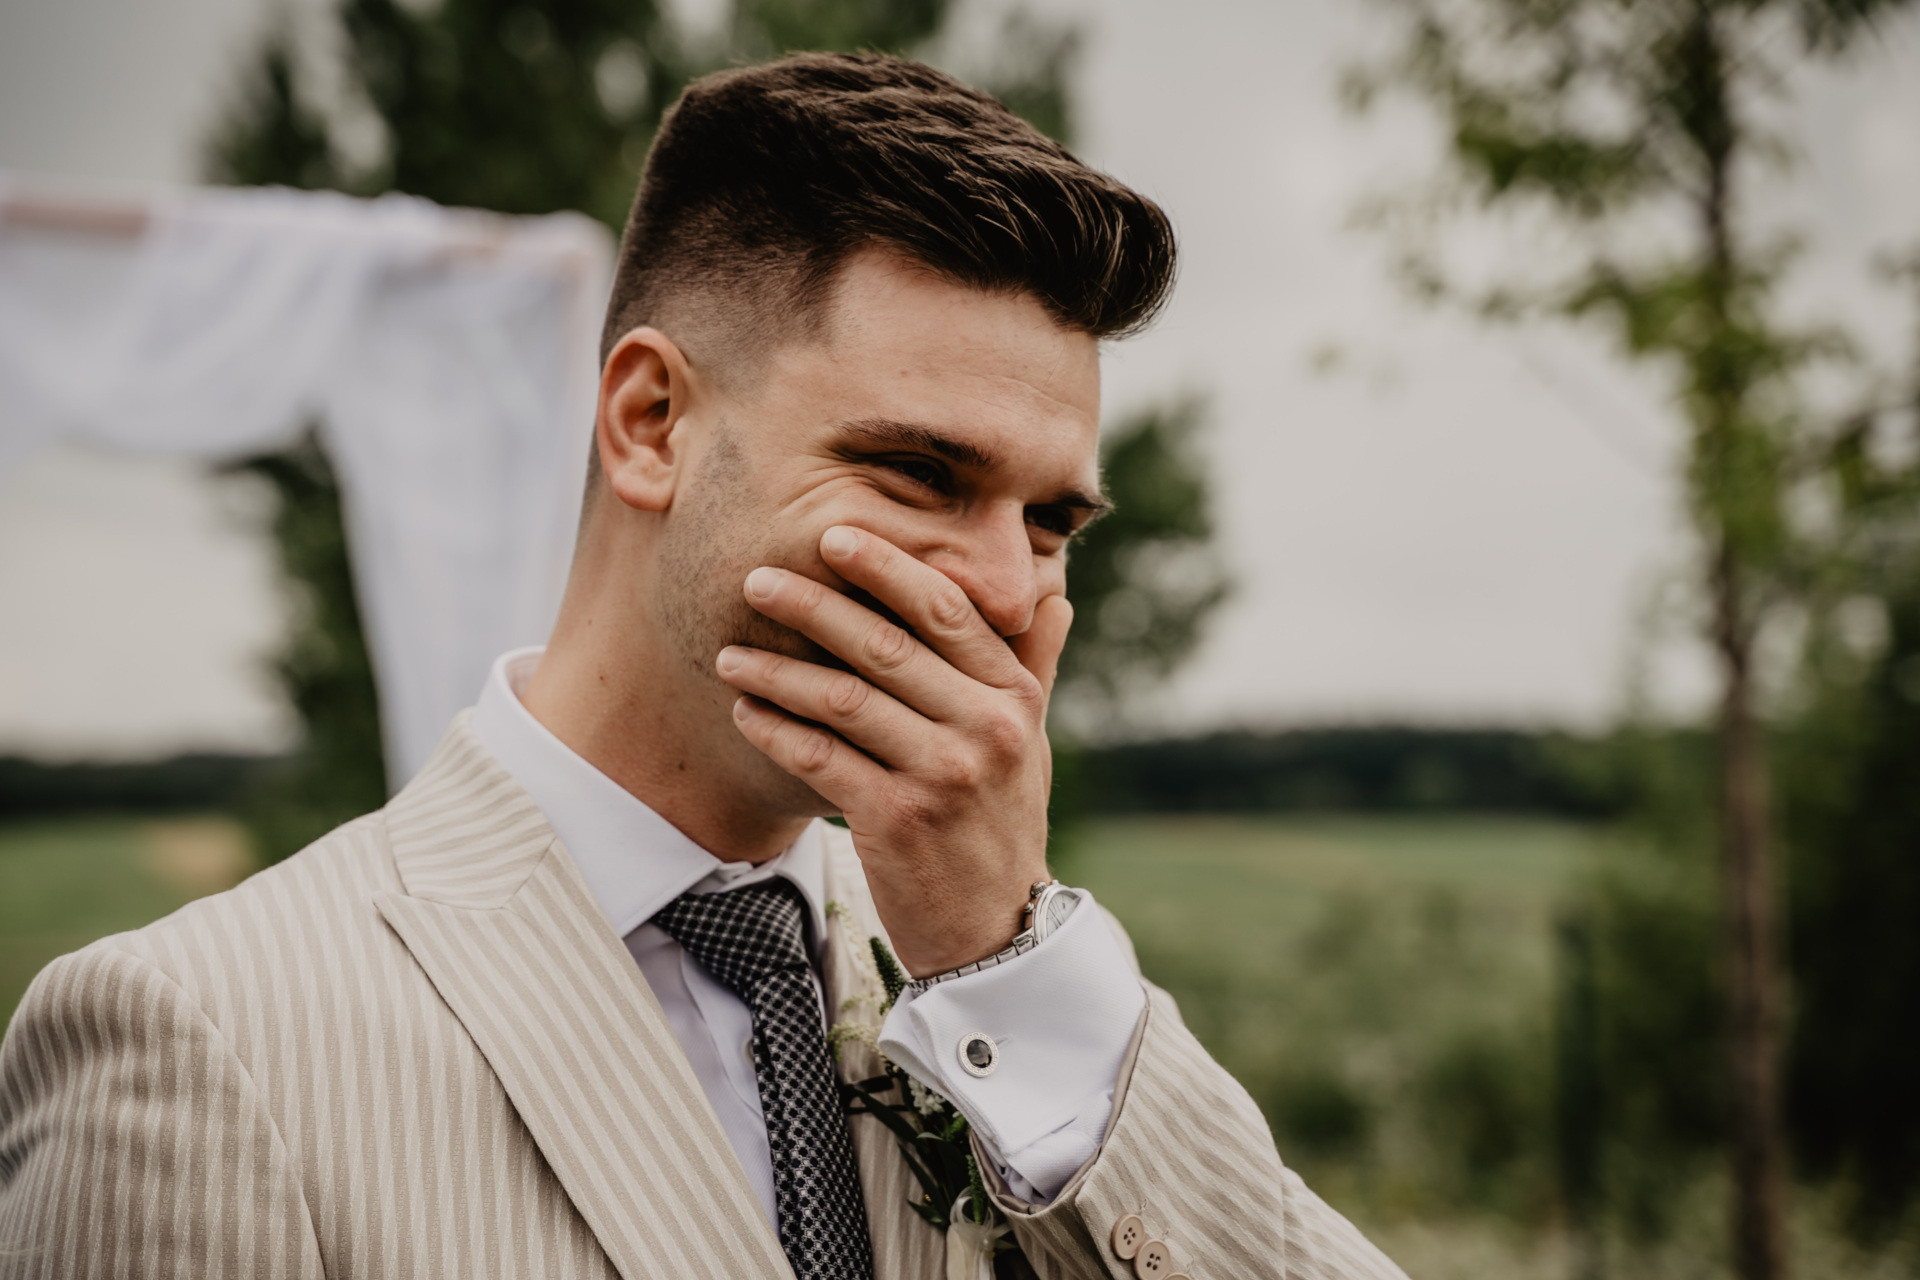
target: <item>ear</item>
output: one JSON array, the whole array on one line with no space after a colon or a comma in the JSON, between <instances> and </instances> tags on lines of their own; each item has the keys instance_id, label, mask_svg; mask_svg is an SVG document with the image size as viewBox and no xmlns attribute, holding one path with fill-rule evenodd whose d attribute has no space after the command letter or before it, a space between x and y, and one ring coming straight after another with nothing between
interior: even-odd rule
<instances>
[{"instance_id":1,"label":"ear","mask_svg":"<svg viewBox=\"0 0 1920 1280\"><path fill-rule=\"evenodd\" d=\"M631 509L662 512L671 504L685 447L685 435L679 429L685 419L692 391L691 367L676 344L655 328L641 327L626 334L610 354L602 373L596 422L596 439L602 471L614 496Z\"/></svg>"}]
</instances>

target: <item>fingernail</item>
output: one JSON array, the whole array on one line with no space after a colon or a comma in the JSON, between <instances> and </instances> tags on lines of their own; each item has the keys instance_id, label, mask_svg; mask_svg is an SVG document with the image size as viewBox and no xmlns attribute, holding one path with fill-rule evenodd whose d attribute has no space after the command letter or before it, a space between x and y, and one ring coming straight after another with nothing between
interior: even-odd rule
<instances>
[{"instance_id":1,"label":"fingernail","mask_svg":"<svg viewBox=\"0 0 1920 1280\"><path fill-rule=\"evenodd\" d=\"M733 713L736 720L743 722L750 720L757 712L748 698L742 697L734 703Z\"/></svg>"},{"instance_id":2,"label":"fingernail","mask_svg":"<svg viewBox=\"0 0 1920 1280\"><path fill-rule=\"evenodd\" d=\"M858 548L860 539L857 531L845 526L836 526L829 529L823 536L821 546L829 556L844 557L852 555Z\"/></svg>"},{"instance_id":3,"label":"fingernail","mask_svg":"<svg viewBox=\"0 0 1920 1280\"><path fill-rule=\"evenodd\" d=\"M769 567L761 567L751 571L746 580L748 593L757 598L764 599L773 595L778 583L778 573Z\"/></svg>"},{"instance_id":4,"label":"fingernail","mask_svg":"<svg viewBox=\"0 0 1920 1280\"><path fill-rule=\"evenodd\" d=\"M731 674L737 670L743 665L745 658L743 651L737 647L729 646L721 651L717 658L717 666L719 671L724 674Z\"/></svg>"}]
</instances>

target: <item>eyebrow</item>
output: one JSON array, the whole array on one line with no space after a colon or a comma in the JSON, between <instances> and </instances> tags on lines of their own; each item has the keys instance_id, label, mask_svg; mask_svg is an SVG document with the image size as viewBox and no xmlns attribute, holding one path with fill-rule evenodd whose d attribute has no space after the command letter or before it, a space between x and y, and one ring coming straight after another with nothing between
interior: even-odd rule
<instances>
[{"instance_id":1,"label":"eyebrow","mask_svg":"<svg viewBox=\"0 0 1920 1280\"><path fill-rule=\"evenodd\" d=\"M940 457L956 465L983 470L994 469L1000 461L993 452L967 441L959 440L923 425L882 418L869 418L840 423L838 429L844 440L869 448L892 448L926 453ZM1045 502L1030 505L1057 506L1088 513L1095 519L1111 510L1113 504L1100 492L1089 494L1077 488L1068 488Z\"/></svg>"}]
</instances>

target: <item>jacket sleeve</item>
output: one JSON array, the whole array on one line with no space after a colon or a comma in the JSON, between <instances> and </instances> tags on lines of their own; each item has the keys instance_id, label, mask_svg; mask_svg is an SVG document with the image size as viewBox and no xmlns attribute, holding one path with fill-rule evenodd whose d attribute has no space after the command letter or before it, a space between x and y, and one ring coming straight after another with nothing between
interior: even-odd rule
<instances>
[{"instance_id":1,"label":"jacket sleeve","mask_svg":"<svg viewBox=\"0 0 1920 1280\"><path fill-rule=\"evenodd\" d=\"M1264 1117L1245 1090L1212 1058L1185 1027L1169 994L1149 985L1149 1003L1130 1062L1123 1064L1115 1114L1099 1152L1047 1207L1036 1209L992 1187L1027 1257L1043 1280L1129 1280L1146 1275L1114 1248L1115 1226L1131 1214L1140 1218L1147 1238L1164 1242L1171 1260L1152 1280L1187 1274L1198 1280L1268 1277L1278 1280L1405 1280L1404 1273L1280 1161Z\"/></svg>"},{"instance_id":2,"label":"jacket sleeve","mask_svg":"<svg viewBox=\"0 0 1920 1280\"><path fill-rule=\"evenodd\" d=\"M287 1149L254 1083L216 1026L178 984L152 964L106 940L54 962L33 981L0 1046L0 1277L139 1278L283 1276L318 1280L324 1273L318 1246Z\"/></svg>"}]
</instances>

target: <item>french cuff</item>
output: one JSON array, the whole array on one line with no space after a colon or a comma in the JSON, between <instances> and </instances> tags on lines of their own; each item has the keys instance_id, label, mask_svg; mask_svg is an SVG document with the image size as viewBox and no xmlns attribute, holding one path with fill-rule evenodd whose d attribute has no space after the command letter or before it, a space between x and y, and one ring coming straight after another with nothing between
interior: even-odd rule
<instances>
[{"instance_id":1,"label":"french cuff","mask_svg":"<svg viewBox=\"0 0 1920 1280\"><path fill-rule=\"evenodd\" d=\"M1102 912L1085 890L1075 890L1082 901L1058 932L1031 951L981 971L941 983L921 993L904 990L880 1028L880 1052L956 1104L1015 1193L1039 1205L1050 1201L1098 1151L1110 1119L1118 1076L1146 1002L1144 989Z\"/></svg>"}]
</instances>

